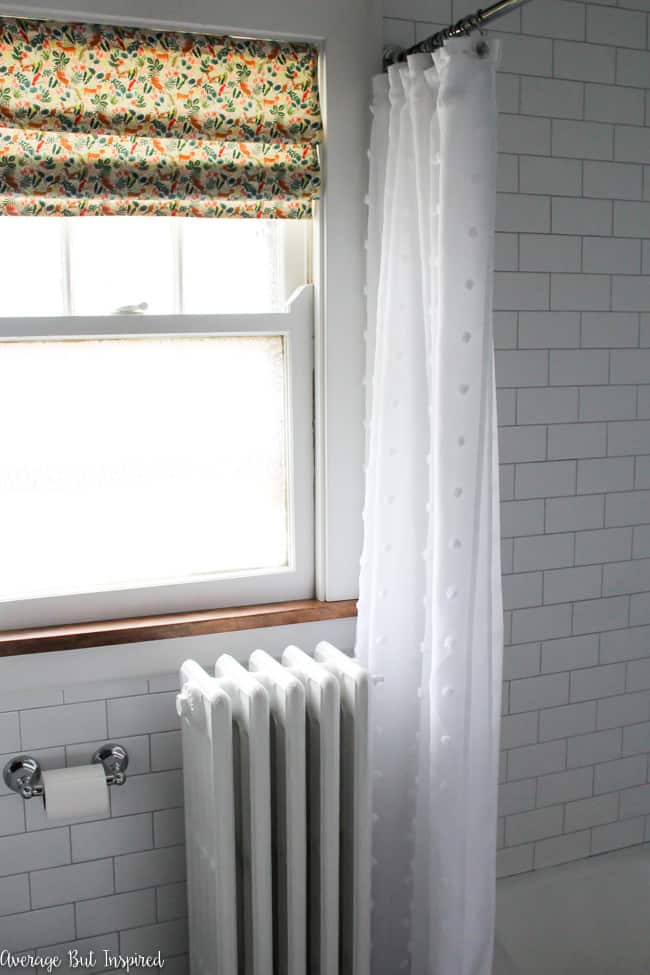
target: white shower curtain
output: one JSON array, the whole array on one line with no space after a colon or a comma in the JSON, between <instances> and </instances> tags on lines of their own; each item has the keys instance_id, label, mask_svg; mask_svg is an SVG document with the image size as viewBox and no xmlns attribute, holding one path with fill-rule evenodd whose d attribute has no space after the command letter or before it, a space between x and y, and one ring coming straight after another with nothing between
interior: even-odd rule
<instances>
[{"instance_id":1,"label":"white shower curtain","mask_svg":"<svg viewBox=\"0 0 650 975\"><path fill-rule=\"evenodd\" d=\"M494 920L497 786L502 640L495 397L491 313L496 164L495 41L454 39L434 55L416 55L375 80L370 168L368 263L368 436L364 550L361 565L357 655L385 682L374 694L373 975L491 975Z\"/></svg>"}]
</instances>

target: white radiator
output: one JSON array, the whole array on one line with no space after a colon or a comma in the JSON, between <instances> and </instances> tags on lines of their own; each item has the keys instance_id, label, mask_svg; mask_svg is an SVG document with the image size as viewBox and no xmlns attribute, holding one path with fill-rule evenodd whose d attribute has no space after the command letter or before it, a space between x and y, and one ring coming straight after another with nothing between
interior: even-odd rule
<instances>
[{"instance_id":1,"label":"white radiator","mask_svg":"<svg viewBox=\"0 0 650 975\"><path fill-rule=\"evenodd\" d=\"M371 830L368 755L368 674L353 660L327 643L320 643L313 658L292 646L284 651L281 664L259 649L252 654L247 669L225 654L217 660L214 679L192 660L181 666L178 711L182 717L191 970L194 975L369 975L370 853Z\"/></svg>"}]
</instances>

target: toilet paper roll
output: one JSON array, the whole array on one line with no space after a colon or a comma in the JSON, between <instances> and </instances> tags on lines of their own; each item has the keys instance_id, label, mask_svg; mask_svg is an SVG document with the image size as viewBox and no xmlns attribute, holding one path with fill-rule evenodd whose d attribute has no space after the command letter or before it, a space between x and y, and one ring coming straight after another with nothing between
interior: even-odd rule
<instances>
[{"instance_id":1,"label":"toilet paper roll","mask_svg":"<svg viewBox=\"0 0 650 975\"><path fill-rule=\"evenodd\" d=\"M88 817L103 818L109 815L108 787L103 766L100 763L41 772L44 789L44 802L46 817L49 822Z\"/></svg>"}]
</instances>

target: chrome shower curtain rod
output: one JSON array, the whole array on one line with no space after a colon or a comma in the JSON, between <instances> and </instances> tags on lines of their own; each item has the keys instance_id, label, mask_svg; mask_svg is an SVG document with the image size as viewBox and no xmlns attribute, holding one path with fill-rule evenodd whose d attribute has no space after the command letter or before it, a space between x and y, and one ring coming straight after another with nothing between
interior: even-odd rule
<instances>
[{"instance_id":1,"label":"chrome shower curtain rod","mask_svg":"<svg viewBox=\"0 0 650 975\"><path fill-rule=\"evenodd\" d=\"M451 37L466 35L503 16L522 6L531 0L500 0L492 5L475 13L460 19L457 23L437 32L415 45L407 49L396 47L387 47L384 52L384 71L391 65L404 60L409 54L422 53L430 53L443 46L444 42Z\"/></svg>"}]
</instances>

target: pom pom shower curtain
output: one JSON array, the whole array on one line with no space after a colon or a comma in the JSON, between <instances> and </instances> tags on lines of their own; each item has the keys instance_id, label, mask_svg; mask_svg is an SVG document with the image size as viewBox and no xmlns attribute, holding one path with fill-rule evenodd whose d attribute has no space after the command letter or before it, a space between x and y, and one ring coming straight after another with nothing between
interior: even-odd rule
<instances>
[{"instance_id":1,"label":"pom pom shower curtain","mask_svg":"<svg viewBox=\"0 0 650 975\"><path fill-rule=\"evenodd\" d=\"M497 783L502 644L495 398L491 312L496 163L495 42L454 39L433 55L415 55L374 81L368 257L369 331L368 443L364 549L361 568L357 654L385 680L374 696L373 975L490 975L494 924Z\"/></svg>"}]
</instances>

